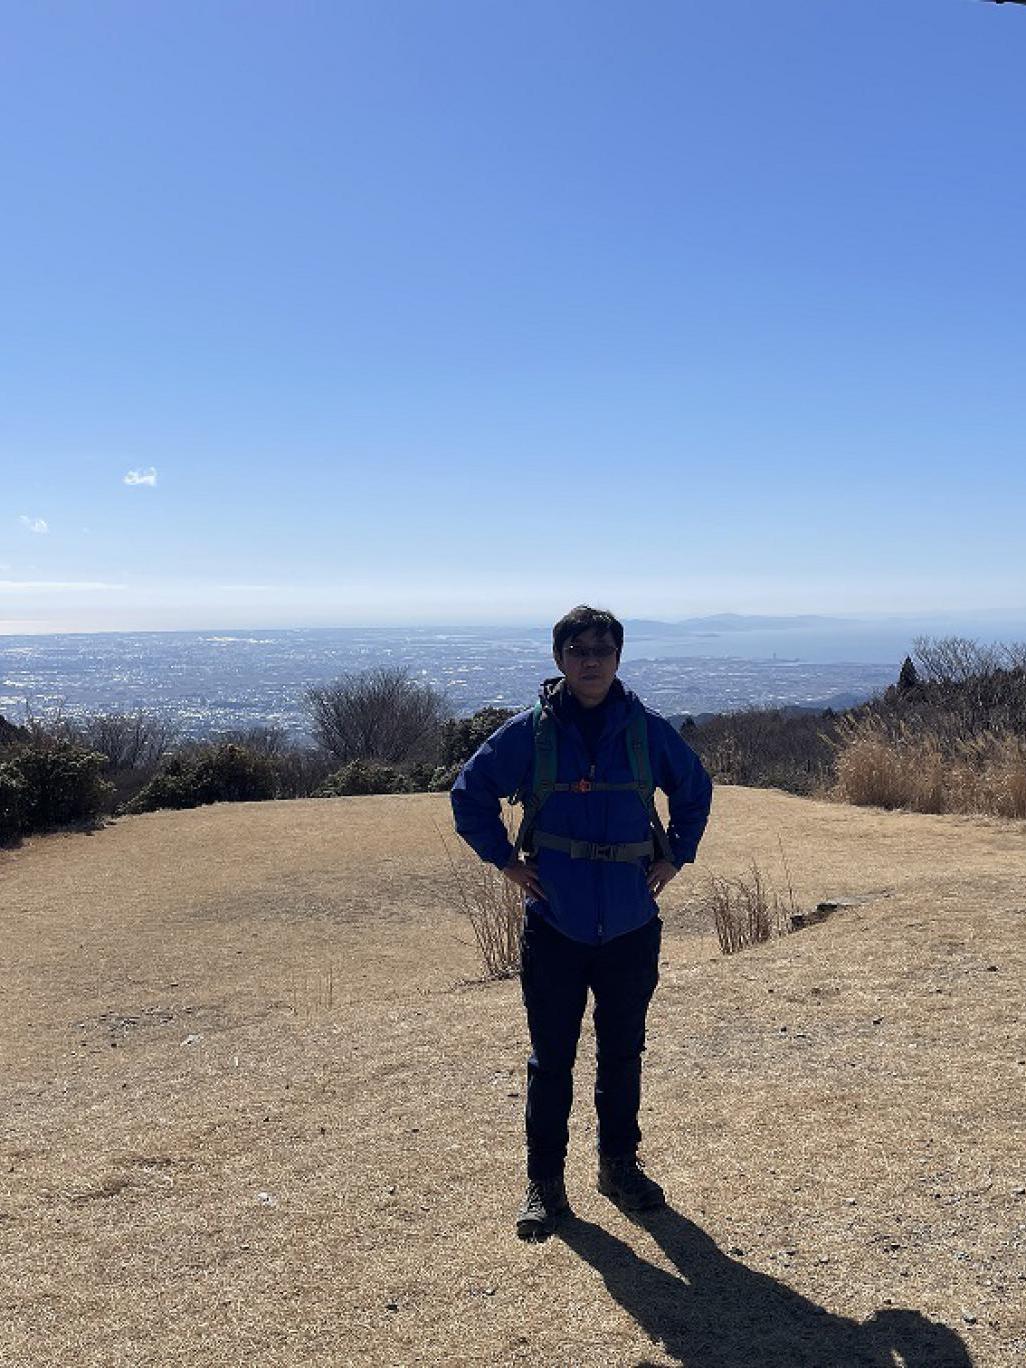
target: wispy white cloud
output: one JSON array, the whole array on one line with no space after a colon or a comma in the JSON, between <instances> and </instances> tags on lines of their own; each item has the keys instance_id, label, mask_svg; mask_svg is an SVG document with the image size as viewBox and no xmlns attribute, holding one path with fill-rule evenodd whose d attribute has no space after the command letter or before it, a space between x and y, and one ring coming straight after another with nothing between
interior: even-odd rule
<instances>
[{"instance_id":1,"label":"wispy white cloud","mask_svg":"<svg viewBox=\"0 0 1026 1368\"><path fill-rule=\"evenodd\" d=\"M155 468L151 466L147 471L135 470L129 470L123 477L123 482L127 485L140 485L155 486L157 479L157 473Z\"/></svg>"},{"instance_id":2,"label":"wispy white cloud","mask_svg":"<svg viewBox=\"0 0 1026 1368\"><path fill-rule=\"evenodd\" d=\"M125 590L126 585L92 581L34 581L0 580L0 594L13 594L43 591L60 592L74 591Z\"/></svg>"},{"instance_id":3,"label":"wispy white cloud","mask_svg":"<svg viewBox=\"0 0 1026 1368\"><path fill-rule=\"evenodd\" d=\"M19 521L32 532L38 534L45 534L49 532L49 527L46 521L41 518L34 518L24 514L20 516Z\"/></svg>"}]
</instances>

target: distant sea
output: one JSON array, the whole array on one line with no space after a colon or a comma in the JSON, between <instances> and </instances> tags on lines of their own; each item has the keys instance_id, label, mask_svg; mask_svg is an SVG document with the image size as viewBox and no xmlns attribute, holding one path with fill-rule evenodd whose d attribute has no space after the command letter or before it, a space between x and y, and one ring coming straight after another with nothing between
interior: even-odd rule
<instances>
[{"instance_id":1,"label":"distant sea","mask_svg":"<svg viewBox=\"0 0 1026 1368\"><path fill-rule=\"evenodd\" d=\"M281 726L298 741L308 736L305 692L347 673L379 666L405 666L417 678L444 691L458 715L468 715L486 704L523 708L534 700L540 680L556 673L549 651L549 629L486 627L430 628L416 627L77 634L0 637L0 714L12 721L63 711L66 716L143 709L175 718L186 736L201 738L226 730L264 724ZM794 704L846 705L865 698L895 680L904 648L880 660L822 658L824 634L795 619L770 628L738 618L720 630L709 619L692 630L681 624L629 623L620 677L649 703L668 715Z\"/></svg>"}]
</instances>

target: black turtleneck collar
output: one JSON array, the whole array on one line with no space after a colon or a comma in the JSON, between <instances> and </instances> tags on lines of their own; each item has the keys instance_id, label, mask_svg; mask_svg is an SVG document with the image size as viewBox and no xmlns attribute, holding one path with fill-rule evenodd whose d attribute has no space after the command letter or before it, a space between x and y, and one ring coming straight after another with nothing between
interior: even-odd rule
<instances>
[{"instance_id":1,"label":"black turtleneck collar","mask_svg":"<svg viewBox=\"0 0 1026 1368\"><path fill-rule=\"evenodd\" d=\"M583 707L569 689L563 677L556 681L552 681L553 687L546 689L546 696L554 713L561 721L575 725L581 735L591 760L596 758L599 739L603 731L610 704L625 697L625 690L619 679L614 679L606 698L599 704L590 708Z\"/></svg>"}]
</instances>

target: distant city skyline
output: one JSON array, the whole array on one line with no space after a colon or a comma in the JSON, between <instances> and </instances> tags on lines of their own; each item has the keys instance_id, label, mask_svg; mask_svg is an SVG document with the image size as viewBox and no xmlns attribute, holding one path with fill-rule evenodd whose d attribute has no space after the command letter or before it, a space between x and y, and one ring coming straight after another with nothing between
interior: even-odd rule
<instances>
[{"instance_id":1,"label":"distant city skyline","mask_svg":"<svg viewBox=\"0 0 1026 1368\"><path fill-rule=\"evenodd\" d=\"M349 672L382 666L406 668L419 680L440 689L457 715L468 715L485 705L529 707L541 680L554 674L548 629L373 629L116 634L17 638L0 645L0 716L18 723L28 715L78 717L98 713L146 711L172 717L193 736L206 736L228 728L270 724L298 733L309 727L306 690ZM711 658L709 634L675 634L657 624L629 624L620 676L652 705L672 715L761 705L846 706L895 681L900 655L884 663L756 658L764 643L747 628L733 658Z\"/></svg>"},{"instance_id":2,"label":"distant city skyline","mask_svg":"<svg viewBox=\"0 0 1026 1368\"><path fill-rule=\"evenodd\" d=\"M1026 311L1025 12L1020 6L910 0L900 6L656 0L640 9L612 0L484 6L470 0L315 7L257 0L245 8L98 0L87 6L9 8L0 110L17 135L0 148L6 207L0 237L5 326L0 335L0 634L548 621L583 599L628 615L674 619L717 612L854 614L979 622L1026 619L1026 390L1021 377Z\"/></svg>"}]
</instances>

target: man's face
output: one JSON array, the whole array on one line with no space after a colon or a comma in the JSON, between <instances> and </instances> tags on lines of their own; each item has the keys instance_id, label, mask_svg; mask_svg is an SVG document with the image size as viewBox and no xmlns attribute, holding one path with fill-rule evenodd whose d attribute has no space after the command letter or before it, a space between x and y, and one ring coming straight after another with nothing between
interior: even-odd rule
<instances>
[{"instance_id":1,"label":"man's face","mask_svg":"<svg viewBox=\"0 0 1026 1368\"><path fill-rule=\"evenodd\" d=\"M588 628L564 644L557 663L564 674L571 692L584 707L596 706L604 700L615 677L618 664L616 645L612 633L607 629Z\"/></svg>"}]
</instances>

